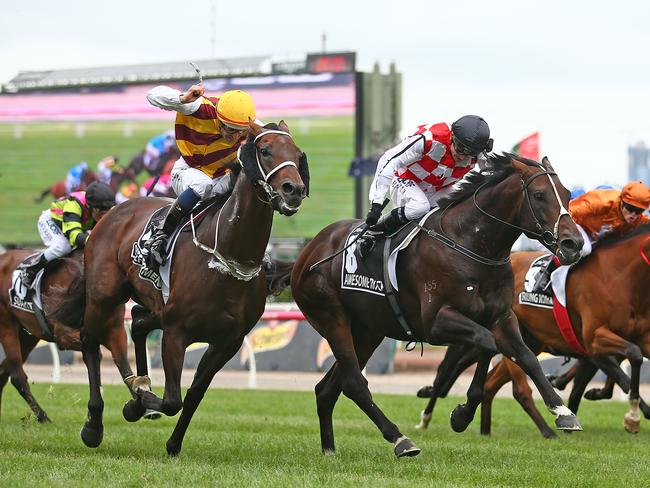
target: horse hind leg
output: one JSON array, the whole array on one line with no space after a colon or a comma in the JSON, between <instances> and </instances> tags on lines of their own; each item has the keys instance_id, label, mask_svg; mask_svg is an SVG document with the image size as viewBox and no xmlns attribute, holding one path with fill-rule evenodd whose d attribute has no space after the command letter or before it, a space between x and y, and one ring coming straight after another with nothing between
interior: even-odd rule
<instances>
[{"instance_id":1,"label":"horse hind leg","mask_svg":"<svg viewBox=\"0 0 650 488\"><path fill-rule=\"evenodd\" d=\"M317 324L335 324L328 330L322 327L315 327L319 330L327 330L327 338L338 364L338 369L333 374L335 378L340 378L340 387L343 394L349 398L372 420L382 433L383 437L394 445L394 451L397 457L414 456L420 453L420 449L407 437L402 434L394 423L389 420L373 400L366 380L361 373L361 369L383 338L383 334L372 334L367 330L361 330L353 338L349 322L342 314L334 314L328 312L318 319ZM330 304L330 309L336 309ZM329 446L323 446L324 451Z\"/></svg>"},{"instance_id":2,"label":"horse hind leg","mask_svg":"<svg viewBox=\"0 0 650 488\"><path fill-rule=\"evenodd\" d=\"M18 334L18 329L13 327L2 336L2 345L4 349L6 357L0 368L0 383L3 389L9 378L12 384L21 396L27 403L34 414L39 423L51 422L47 414L38 403L31 392L27 376L23 368L23 362L38 342L38 339L25 333Z\"/></svg>"}]
</instances>

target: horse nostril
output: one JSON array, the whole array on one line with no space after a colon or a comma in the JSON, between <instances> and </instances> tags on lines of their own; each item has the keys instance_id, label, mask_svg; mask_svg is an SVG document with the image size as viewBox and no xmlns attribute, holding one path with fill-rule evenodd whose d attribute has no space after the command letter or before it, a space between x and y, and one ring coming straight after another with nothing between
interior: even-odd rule
<instances>
[{"instance_id":1,"label":"horse nostril","mask_svg":"<svg viewBox=\"0 0 650 488\"><path fill-rule=\"evenodd\" d=\"M574 252L578 251L579 247L577 242L575 240L571 239L564 239L559 242L561 243L560 244L561 248L567 251Z\"/></svg>"},{"instance_id":2,"label":"horse nostril","mask_svg":"<svg viewBox=\"0 0 650 488\"><path fill-rule=\"evenodd\" d=\"M283 183L282 188L283 192L287 195L291 195L295 192L296 188L294 184L290 182L287 182Z\"/></svg>"}]
</instances>

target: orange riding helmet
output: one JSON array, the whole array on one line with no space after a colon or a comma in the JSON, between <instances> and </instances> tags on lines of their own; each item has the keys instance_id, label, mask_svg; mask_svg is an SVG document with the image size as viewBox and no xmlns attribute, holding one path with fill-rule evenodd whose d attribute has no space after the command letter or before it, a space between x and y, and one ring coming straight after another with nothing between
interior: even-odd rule
<instances>
[{"instance_id":1,"label":"orange riding helmet","mask_svg":"<svg viewBox=\"0 0 650 488\"><path fill-rule=\"evenodd\" d=\"M635 181L626 185L621 192L621 200L627 204L646 210L650 205L650 189L646 185L639 181Z\"/></svg>"}]
</instances>

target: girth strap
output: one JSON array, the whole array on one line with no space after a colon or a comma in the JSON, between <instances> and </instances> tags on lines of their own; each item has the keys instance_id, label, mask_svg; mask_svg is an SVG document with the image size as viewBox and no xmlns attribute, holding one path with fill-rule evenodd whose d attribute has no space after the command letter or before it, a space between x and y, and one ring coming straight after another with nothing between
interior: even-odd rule
<instances>
[{"instance_id":1,"label":"girth strap","mask_svg":"<svg viewBox=\"0 0 650 488\"><path fill-rule=\"evenodd\" d=\"M40 308L35 302L32 297L32 303L35 316L43 334L44 339L49 342L55 342L55 339L50 329L46 318L43 312Z\"/></svg>"},{"instance_id":2,"label":"girth strap","mask_svg":"<svg viewBox=\"0 0 650 488\"><path fill-rule=\"evenodd\" d=\"M413 334L403 314L395 296L394 290L393 290L388 272L388 258L390 254L390 247L391 239L390 237L386 237L384 245L383 258L383 271L384 279L385 295L398 321L409 337L413 337Z\"/></svg>"}]
</instances>

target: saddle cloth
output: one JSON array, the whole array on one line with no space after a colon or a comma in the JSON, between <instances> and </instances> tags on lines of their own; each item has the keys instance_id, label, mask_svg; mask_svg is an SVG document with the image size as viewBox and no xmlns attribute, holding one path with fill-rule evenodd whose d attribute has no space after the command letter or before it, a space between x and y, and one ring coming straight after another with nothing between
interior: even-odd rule
<instances>
[{"instance_id":1,"label":"saddle cloth","mask_svg":"<svg viewBox=\"0 0 650 488\"><path fill-rule=\"evenodd\" d=\"M422 225L427 218L438 208L436 208L425 215L419 222L413 221L406 224L389 236L380 236L366 258L361 257L357 248L356 242L346 249L342 263L341 278L341 289L364 292L382 296L386 295L385 277L387 273L393 290L399 291L397 280L396 267L398 253L409 245L419 230L418 224ZM352 230L345 240L345 247L356 239L362 228L363 223ZM388 243L390 249L385 249Z\"/></svg>"},{"instance_id":2,"label":"saddle cloth","mask_svg":"<svg viewBox=\"0 0 650 488\"><path fill-rule=\"evenodd\" d=\"M24 284L21 276L22 274L20 269L15 269L12 274L11 286L9 289L9 302L12 307L31 313L35 313L34 304L42 310L41 289L41 280L44 273L45 269L39 270L32 284L33 293L30 293L28 288ZM38 252L26 258L25 262L38 254Z\"/></svg>"},{"instance_id":3,"label":"saddle cloth","mask_svg":"<svg viewBox=\"0 0 650 488\"><path fill-rule=\"evenodd\" d=\"M138 276L142 279L148 281L157 289L161 291L165 304L169 298L170 275L173 258L175 245L181 232L191 230L191 224L197 227L203 219L207 211L212 205L216 204L216 200L212 200L196 207L181 223L172 233L167 242L167 247L166 251L167 259L164 265L159 267L149 267L143 251L144 245L156 229L160 227L171 208L171 204L156 210L149 218L137 240L133 244L131 255L132 261L135 265L140 266Z\"/></svg>"},{"instance_id":4,"label":"saddle cloth","mask_svg":"<svg viewBox=\"0 0 650 488\"><path fill-rule=\"evenodd\" d=\"M566 307L566 283L570 266L559 266L551 275L551 287L542 293L533 293L532 290L538 274L542 265L549 262L553 257L550 253L536 259L532 262L525 278L524 290L519 295L519 303L553 310L553 314L557 325L566 343L573 351L585 355L586 351L576 335Z\"/></svg>"}]
</instances>

